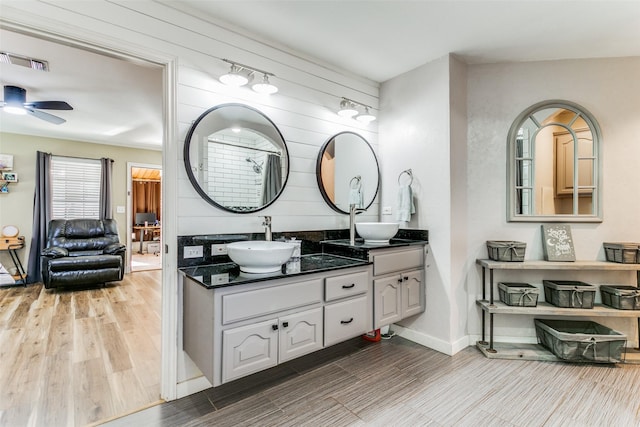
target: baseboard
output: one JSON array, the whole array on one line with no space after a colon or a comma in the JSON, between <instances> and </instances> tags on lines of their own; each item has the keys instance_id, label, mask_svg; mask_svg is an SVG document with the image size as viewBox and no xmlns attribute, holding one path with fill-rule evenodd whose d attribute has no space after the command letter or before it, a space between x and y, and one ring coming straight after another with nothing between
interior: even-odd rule
<instances>
[{"instance_id":1,"label":"baseboard","mask_svg":"<svg viewBox=\"0 0 640 427\"><path fill-rule=\"evenodd\" d=\"M397 335L416 343L448 355L453 355L470 345L469 337L465 336L452 343L431 336L421 332L394 324L392 328Z\"/></svg>"},{"instance_id":2,"label":"baseboard","mask_svg":"<svg viewBox=\"0 0 640 427\"><path fill-rule=\"evenodd\" d=\"M199 377L194 378L178 383L177 386L177 399L187 396L204 390L212 387L211 383L207 379L204 375Z\"/></svg>"}]
</instances>

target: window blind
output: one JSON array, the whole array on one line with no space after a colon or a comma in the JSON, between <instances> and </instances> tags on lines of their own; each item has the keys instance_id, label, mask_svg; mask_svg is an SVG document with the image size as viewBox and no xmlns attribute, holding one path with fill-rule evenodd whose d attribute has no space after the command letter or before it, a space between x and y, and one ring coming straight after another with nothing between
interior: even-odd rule
<instances>
[{"instance_id":1,"label":"window blind","mask_svg":"<svg viewBox=\"0 0 640 427\"><path fill-rule=\"evenodd\" d=\"M86 218L99 219L100 180L101 172L100 160L52 156L51 165L52 191L52 219L63 219Z\"/></svg>"}]
</instances>

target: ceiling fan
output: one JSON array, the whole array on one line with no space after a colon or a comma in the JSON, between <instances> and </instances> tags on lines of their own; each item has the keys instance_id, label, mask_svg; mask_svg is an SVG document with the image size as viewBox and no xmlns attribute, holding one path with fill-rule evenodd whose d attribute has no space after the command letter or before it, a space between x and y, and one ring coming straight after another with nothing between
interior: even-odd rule
<instances>
[{"instance_id":1,"label":"ceiling fan","mask_svg":"<svg viewBox=\"0 0 640 427\"><path fill-rule=\"evenodd\" d=\"M54 124L61 124L67 122L63 118L38 110L42 109L53 110L74 110L69 104L63 101L46 101L26 102L26 90L16 86L4 85L4 101L0 101L0 108L7 112L14 114L29 114Z\"/></svg>"}]
</instances>

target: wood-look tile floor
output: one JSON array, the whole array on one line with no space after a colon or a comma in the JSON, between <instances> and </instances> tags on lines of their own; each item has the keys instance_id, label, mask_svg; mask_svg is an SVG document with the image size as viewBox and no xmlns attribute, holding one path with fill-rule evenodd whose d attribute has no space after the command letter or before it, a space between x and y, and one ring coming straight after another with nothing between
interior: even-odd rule
<instances>
[{"instance_id":1,"label":"wood-look tile floor","mask_svg":"<svg viewBox=\"0 0 640 427\"><path fill-rule=\"evenodd\" d=\"M0 289L0 426L45 426L49 427L84 426L138 409L160 400L161 304L161 270L129 273L123 281L111 283L103 287L74 290L46 290L41 284Z\"/></svg>"},{"instance_id":2,"label":"wood-look tile floor","mask_svg":"<svg viewBox=\"0 0 640 427\"><path fill-rule=\"evenodd\" d=\"M105 424L105 427L138 426L368 426L554 426L640 427L640 365L602 365L487 359L474 347L470 347L452 357L447 356L395 336L390 340L377 343L365 343L357 339L243 379L172 402L165 403Z\"/></svg>"}]
</instances>

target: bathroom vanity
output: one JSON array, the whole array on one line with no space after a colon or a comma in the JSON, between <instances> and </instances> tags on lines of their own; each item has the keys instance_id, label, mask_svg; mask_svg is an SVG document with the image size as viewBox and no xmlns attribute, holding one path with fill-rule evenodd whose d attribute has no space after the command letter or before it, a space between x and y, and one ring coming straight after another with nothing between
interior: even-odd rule
<instances>
[{"instance_id":1,"label":"bathroom vanity","mask_svg":"<svg viewBox=\"0 0 640 427\"><path fill-rule=\"evenodd\" d=\"M183 269L184 349L210 382L216 386L274 366L278 364L368 332L372 329L372 300L371 283L372 265L366 261L325 254L302 255L298 265L284 267L282 273L256 277L241 274L235 264L223 264Z\"/></svg>"},{"instance_id":2,"label":"bathroom vanity","mask_svg":"<svg viewBox=\"0 0 640 427\"><path fill-rule=\"evenodd\" d=\"M318 252L301 256L299 260L290 260L279 272L266 274L243 274L235 263L227 262L180 268L183 293L183 348L213 386L218 386L363 334L424 311L425 305L424 261L426 240L394 239L387 245L369 245L359 241L350 246L348 239L324 240L317 245Z\"/></svg>"}]
</instances>

